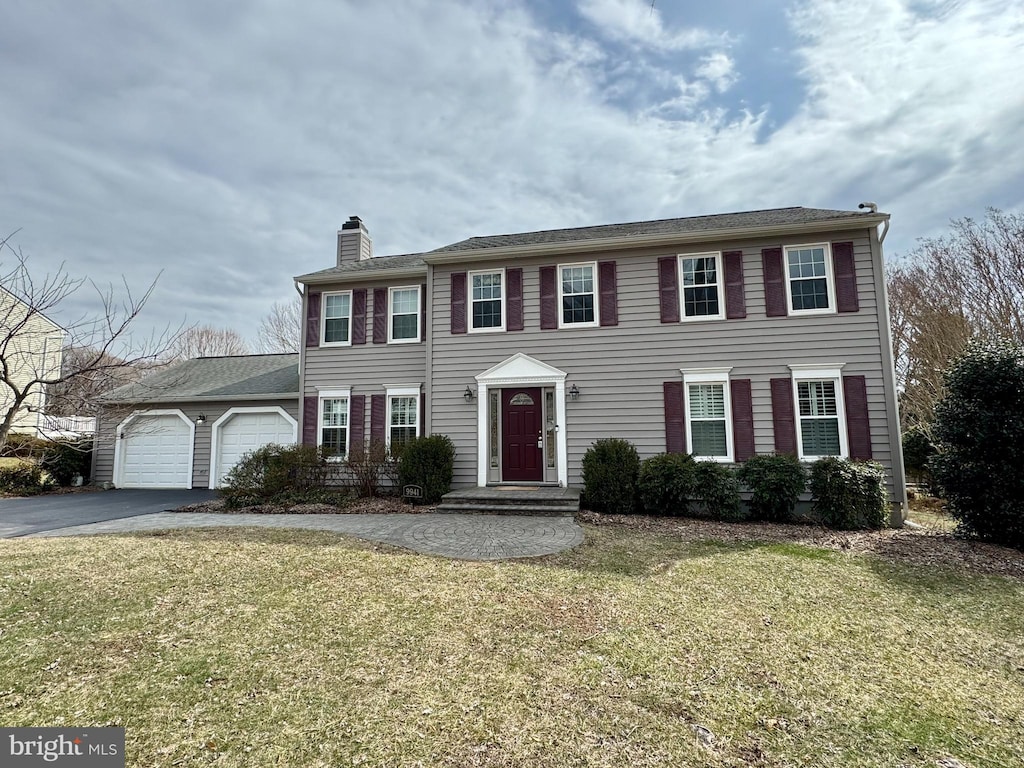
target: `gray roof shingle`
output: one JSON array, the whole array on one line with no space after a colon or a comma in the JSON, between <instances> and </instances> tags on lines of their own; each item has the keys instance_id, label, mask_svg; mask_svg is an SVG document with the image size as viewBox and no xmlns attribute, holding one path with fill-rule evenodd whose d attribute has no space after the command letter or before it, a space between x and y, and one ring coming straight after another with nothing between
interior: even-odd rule
<instances>
[{"instance_id":1,"label":"gray roof shingle","mask_svg":"<svg viewBox=\"0 0 1024 768\"><path fill-rule=\"evenodd\" d=\"M107 394L104 400L123 403L223 399L247 399L256 396L297 396L299 390L298 353L285 354L234 356L198 358L175 364L151 374L140 382L121 387Z\"/></svg>"},{"instance_id":2,"label":"gray roof shingle","mask_svg":"<svg viewBox=\"0 0 1024 768\"><path fill-rule=\"evenodd\" d=\"M326 278L334 276L357 279L359 275L365 273L369 275L383 269L397 269L408 268L412 269L423 267L425 272L425 263L422 258L422 254L415 253L387 256L381 256L337 266L300 276L294 279L301 281L309 279Z\"/></svg>"}]
</instances>

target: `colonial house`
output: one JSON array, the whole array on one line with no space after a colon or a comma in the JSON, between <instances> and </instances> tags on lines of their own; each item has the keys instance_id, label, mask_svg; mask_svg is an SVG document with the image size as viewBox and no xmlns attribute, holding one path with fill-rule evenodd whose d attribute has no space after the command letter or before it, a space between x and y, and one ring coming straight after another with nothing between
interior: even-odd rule
<instances>
[{"instance_id":1,"label":"colonial house","mask_svg":"<svg viewBox=\"0 0 1024 768\"><path fill-rule=\"evenodd\" d=\"M890 217L871 206L864 212L800 207L472 238L423 253L374 257L370 235L359 217L351 217L338 233L336 260L329 268L295 278L303 294L304 323L294 399L234 388L232 396L262 399L259 407L287 412L303 442L324 445L341 455L374 439L396 446L416 435L446 433L456 445L455 485L580 484L582 454L600 437L620 437L633 441L642 457L666 451L689 452L703 460L734 464L759 453L790 452L807 462L829 455L878 460L886 469L895 522L901 521L905 494L881 245ZM192 466L174 482L193 484L202 474L213 488L226 462L210 453L219 436L201 434L190 411L177 409L181 446L190 446ZM214 387L202 415L222 427L241 414L235 401L217 401ZM101 478L124 484L125 450L98 463ZM156 418L167 401L151 397L132 419ZM263 440L255 426L249 441Z\"/></svg>"}]
</instances>

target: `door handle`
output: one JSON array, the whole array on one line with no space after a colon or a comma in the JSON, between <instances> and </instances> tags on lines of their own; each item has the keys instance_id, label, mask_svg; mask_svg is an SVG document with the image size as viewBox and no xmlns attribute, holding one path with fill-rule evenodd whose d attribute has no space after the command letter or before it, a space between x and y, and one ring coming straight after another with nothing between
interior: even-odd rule
<instances>
[{"instance_id":1,"label":"door handle","mask_svg":"<svg viewBox=\"0 0 1024 768\"><path fill-rule=\"evenodd\" d=\"M543 435L539 433L537 440L537 448L539 449L543 449Z\"/></svg>"}]
</instances>

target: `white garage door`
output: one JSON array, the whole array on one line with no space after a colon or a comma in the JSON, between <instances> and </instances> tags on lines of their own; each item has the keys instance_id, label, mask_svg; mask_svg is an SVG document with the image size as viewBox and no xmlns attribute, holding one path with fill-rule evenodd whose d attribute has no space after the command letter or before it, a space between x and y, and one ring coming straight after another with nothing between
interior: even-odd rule
<instances>
[{"instance_id":1,"label":"white garage door","mask_svg":"<svg viewBox=\"0 0 1024 768\"><path fill-rule=\"evenodd\" d=\"M119 486L123 488L191 488L191 465L192 433L189 425L175 414L144 416L133 419L123 430L121 441L122 470Z\"/></svg>"},{"instance_id":2,"label":"white garage door","mask_svg":"<svg viewBox=\"0 0 1024 768\"><path fill-rule=\"evenodd\" d=\"M218 426L216 473L217 471L216 486L220 486L224 478L244 454L271 443L286 445L295 443L295 425L278 412L258 412L256 413L236 413Z\"/></svg>"}]
</instances>

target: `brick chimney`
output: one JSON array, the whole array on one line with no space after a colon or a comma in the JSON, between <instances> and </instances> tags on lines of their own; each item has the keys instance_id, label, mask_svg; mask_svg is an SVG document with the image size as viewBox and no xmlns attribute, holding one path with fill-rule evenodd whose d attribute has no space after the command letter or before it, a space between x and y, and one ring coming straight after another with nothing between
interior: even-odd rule
<instances>
[{"instance_id":1,"label":"brick chimney","mask_svg":"<svg viewBox=\"0 0 1024 768\"><path fill-rule=\"evenodd\" d=\"M368 259L372 257L372 242L369 236L368 231L358 216L350 216L348 221L343 224L342 229L338 231L338 239L337 262L338 266Z\"/></svg>"}]
</instances>

